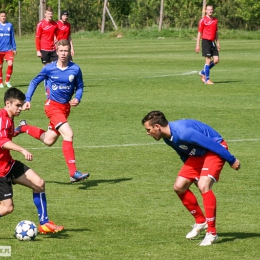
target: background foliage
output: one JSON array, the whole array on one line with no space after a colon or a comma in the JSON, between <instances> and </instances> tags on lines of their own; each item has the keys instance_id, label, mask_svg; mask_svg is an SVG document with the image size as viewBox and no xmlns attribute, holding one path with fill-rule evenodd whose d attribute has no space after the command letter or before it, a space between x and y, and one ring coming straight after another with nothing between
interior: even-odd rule
<instances>
[{"instance_id":1,"label":"background foliage","mask_svg":"<svg viewBox=\"0 0 260 260\"><path fill-rule=\"evenodd\" d=\"M109 0L108 7L118 27L121 29L129 28L134 29L141 29L155 25L158 25L159 20L160 0ZM212 0L207 3L214 5L215 13L219 20L220 27L226 29L234 29L259 30L260 2L253 0ZM70 20L74 33L82 30L86 31L99 30L101 26L104 0L61 0L61 9L67 9L70 13ZM164 17L163 24L164 28L195 28L201 16L202 4L202 0L180 0L176 1L168 0L164 0ZM21 0L21 10L22 34L33 33L38 20L39 14L38 9L40 2L39 0ZM1 0L0 7L8 12L9 21L13 23L18 33L18 23L19 17L18 0ZM54 18L58 19L57 15L58 11L58 0L47 0L47 5L51 6L54 10ZM107 15L106 24L106 30L113 30L113 24Z\"/></svg>"}]
</instances>

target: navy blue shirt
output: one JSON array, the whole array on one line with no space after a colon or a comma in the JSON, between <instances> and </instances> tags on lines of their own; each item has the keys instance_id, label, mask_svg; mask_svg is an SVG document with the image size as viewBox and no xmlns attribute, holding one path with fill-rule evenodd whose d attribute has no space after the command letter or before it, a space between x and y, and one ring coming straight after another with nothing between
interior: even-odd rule
<instances>
[{"instance_id":1,"label":"navy blue shirt","mask_svg":"<svg viewBox=\"0 0 260 260\"><path fill-rule=\"evenodd\" d=\"M214 152L231 165L236 161L236 158L224 147L220 144L223 140L222 136L215 130L211 127L199 121L191 119L185 119L179 120L173 122L169 122L169 125L171 133L171 139L163 138L165 143L172 147L179 155L182 161L185 162L189 156L201 156L205 154L209 151Z\"/></svg>"}]
</instances>

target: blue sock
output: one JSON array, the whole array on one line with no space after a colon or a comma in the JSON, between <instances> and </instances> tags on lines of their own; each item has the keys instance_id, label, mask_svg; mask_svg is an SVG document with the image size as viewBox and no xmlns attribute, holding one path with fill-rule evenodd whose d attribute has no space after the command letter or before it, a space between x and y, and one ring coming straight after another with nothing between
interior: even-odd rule
<instances>
[{"instance_id":1,"label":"blue sock","mask_svg":"<svg viewBox=\"0 0 260 260\"><path fill-rule=\"evenodd\" d=\"M47 204L45 192L41 192L43 193L33 193L33 200L38 212L38 214L40 225L44 225L45 223L49 222L48 218L47 209Z\"/></svg>"},{"instance_id":2,"label":"blue sock","mask_svg":"<svg viewBox=\"0 0 260 260\"><path fill-rule=\"evenodd\" d=\"M211 61L209 66L209 70L210 69L215 66L215 65L214 61Z\"/></svg>"},{"instance_id":3,"label":"blue sock","mask_svg":"<svg viewBox=\"0 0 260 260\"><path fill-rule=\"evenodd\" d=\"M205 64L204 68L205 74L205 83L208 79L209 81L210 67L210 66Z\"/></svg>"}]
</instances>

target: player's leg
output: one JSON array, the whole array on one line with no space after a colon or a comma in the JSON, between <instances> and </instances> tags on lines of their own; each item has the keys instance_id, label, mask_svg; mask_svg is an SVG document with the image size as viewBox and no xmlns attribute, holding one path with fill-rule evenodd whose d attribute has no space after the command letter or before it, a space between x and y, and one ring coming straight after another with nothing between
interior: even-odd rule
<instances>
[{"instance_id":1,"label":"player's leg","mask_svg":"<svg viewBox=\"0 0 260 260\"><path fill-rule=\"evenodd\" d=\"M16 161L11 171L14 178L13 181L15 184L19 184L31 188L33 191L33 200L35 205L37 209L39 220L39 233L51 233L58 232L64 229L64 227L56 225L51 221L49 220L47 210L47 203L45 191L45 183L43 179L35 172L22 163L18 161Z\"/></svg>"},{"instance_id":2,"label":"player's leg","mask_svg":"<svg viewBox=\"0 0 260 260\"><path fill-rule=\"evenodd\" d=\"M12 213L12 212L14 208L12 197L13 199L13 193L11 177L5 176L7 177L1 177L0 180L0 217L4 216L8 214Z\"/></svg>"},{"instance_id":3,"label":"player's leg","mask_svg":"<svg viewBox=\"0 0 260 260\"><path fill-rule=\"evenodd\" d=\"M193 225L193 229L187 234L186 238L193 238L197 236L200 232L206 228L206 220L204 215L199 205L196 197L193 192L189 188L193 182L194 183L199 176L198 172L196 169L197 167L200 168L201 162L197 160L194 160L194 157L190 157L182 167L174 184L174 190L179 197L183 204L187 209L191 213L195 220L195 224Z\"/></svg>"},{"instance_id":4,"label":"player's leg","mask_svg":"<svg viewBox=\"0 0 260 260\"><path fill-rule=\"evenodd\" d=\"M12 51L8 51L7 53L6 51L5 58L7 62L7 66L6 75L5 83L8 88L12 87L11 82L10 84L10 79L13 72L13 64L14 56Z\"/></svg>"},{"instance_id":5,"label":"player's leg","mask_svg":"<svg viewBox=\"0 0 260 260\"><path fill-rule=\"evenodd\" d=\"M0 88L4 88L3 81L2 71L3 65L4 53L0 53Z\"/></svg>"}]
</instances>

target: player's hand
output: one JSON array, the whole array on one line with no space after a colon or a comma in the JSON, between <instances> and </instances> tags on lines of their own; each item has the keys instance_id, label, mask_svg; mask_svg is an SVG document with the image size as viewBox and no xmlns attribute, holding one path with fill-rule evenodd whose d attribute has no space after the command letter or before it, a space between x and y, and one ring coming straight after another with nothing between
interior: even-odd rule
<instances>
[{"instance_id":1,"label":"player's hand","mask_svg":"<svg viewBox=\"0 0 260 260\"><path fill-rule=\"evenodd\" d=\"M231 166L233 169L238 170L240 169L241 165L240 166L240 162L237 158L236 160Z\"/></svg>"},{"instance_id":2,"label":"player's hand","mask_svg":"<svg viewBox=\"0 0 260 260\"><path fill-rule=\"evenodd\" d=\"M31 161L33 160L33 155L25 149L22 149L21 152L24 156L26 160Z\"/></svg>"},{"instance_id":3,"label":"player's hand","mask_svg":"<svg viewBox=\"0 0 260 260\"><path fill-rule=\"evenodd\" d=\"M18 52L13 50L13 55L16 55L17 53Z\"/></svg>"},{"instance_id":4,"label":"player's hand","mask_svg":"<svg viewBox=\"0 0 260 260\"><path fill-rule=\"evenodd\" d=\"M196 46L195 51L197 53L199 53L200 49L200 47L198 46Z\"/></svg>"},{"instance_id":5,"label":"player's hand","mask_svg":"<svg viewBox=\"0 0 260 260\"><path fill-rule=\"evenodd\" d=\"M37 57L40 57L41 59L42 55L40 51L37 51Z\"/></svg>"},{"instance_id":6,"label":"player's hand","mask_svg":"<svg viewBox=\"0 0 260 260\"><path fill-rule=\"evenodd\" d=\"M27 101L23 104L22 109L23 111L28 110L29 110L31 106L30 102Z\"/></svg>"},{"instance_id":7,"label":"player's hand","mask_svg":"<svg viewBox=\"0 0 260 260\"><path fill-rule=\"evenodd\" d=\"M69 102L70 104L70 106L74 107L78 105L79 104L79 100L75 98L73 99Z\"/></svg>"}]
</instances>

